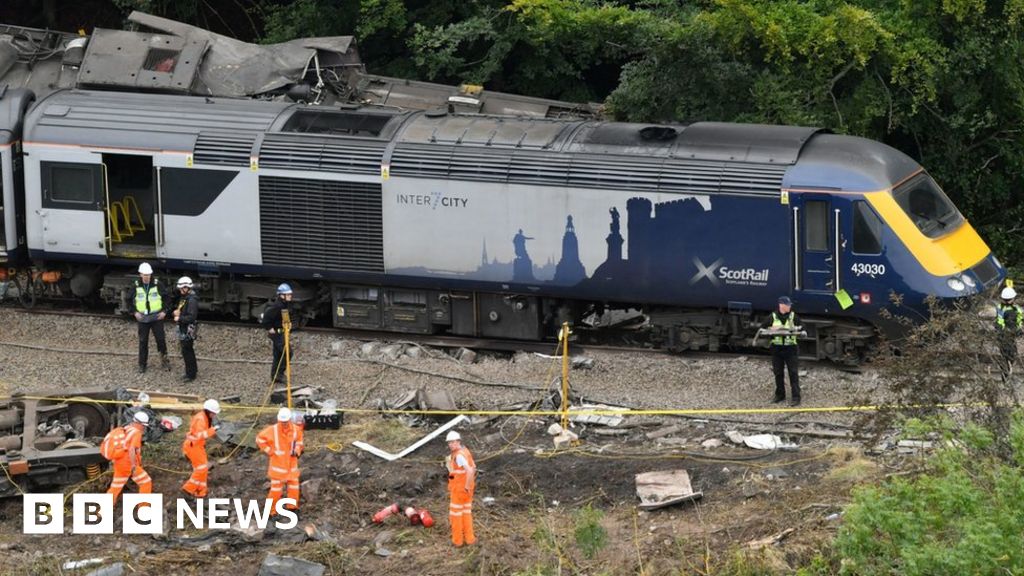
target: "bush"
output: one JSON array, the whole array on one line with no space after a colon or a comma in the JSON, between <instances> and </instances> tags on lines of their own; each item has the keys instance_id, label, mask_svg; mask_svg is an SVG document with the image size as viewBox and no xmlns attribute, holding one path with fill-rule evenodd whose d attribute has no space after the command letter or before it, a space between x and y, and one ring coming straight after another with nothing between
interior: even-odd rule
<instances>
[{"instance_id":1,"label":"bush","mask_svg":"<svg viewBox=\"0 0 1024 576\"><path fill-rule=\"evenodd\" d=\"M932 421L933 429L943 440L941 446L928 463L927 471L913 479L895 478L878 487L858 489L836 541L836 550L843 559L841 573L848 575L905 575L910 576L1024 574L1024 469L1024 413L1018 411L1012 418L1009 442L1014 458L1007 460L989 450L994 440L989 431L977 426L963 427L954 439L949 421Z\"/></svg>"},{"instance_id":2,"label":"bush","mask_svg":"<svg viewBox=\"0 0 1024 576\"><path fill-rule=\"evenodd\" d=\"M603 517L603 511L592 508L589 504L575 513L575 528L574 532L576 543L579 548L588 559L593 558L595 554L607 545L607 531L600 523Z\"/></svg>"}]
</instances>

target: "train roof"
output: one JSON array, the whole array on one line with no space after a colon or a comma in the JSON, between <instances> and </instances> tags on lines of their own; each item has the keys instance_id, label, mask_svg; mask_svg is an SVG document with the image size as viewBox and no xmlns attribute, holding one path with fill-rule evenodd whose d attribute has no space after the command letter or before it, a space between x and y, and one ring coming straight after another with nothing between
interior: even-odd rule
<instances>
[{"instance_id":1,"label":"train roof","mask_svg":"<svg viewBox=\"0 0 1024 576\"><path fill-rule=\"evenodd\" d=\"M887 146L867 139L822 133L818 128L705 122L683 125L660 125L517 116L454 114L446 111L404 112L388 108L309 106L270 101L66 89L49 95L31 110L26 123L25 141L100 147L152 149L194 153L195 163L249 166L251 156L258 156L261 167L358 174L379 174L383 164L395 176L696 194L778 195L781 188L869 191L887 188L920 168L911 158Z\"/></svg>"}]
</instances>

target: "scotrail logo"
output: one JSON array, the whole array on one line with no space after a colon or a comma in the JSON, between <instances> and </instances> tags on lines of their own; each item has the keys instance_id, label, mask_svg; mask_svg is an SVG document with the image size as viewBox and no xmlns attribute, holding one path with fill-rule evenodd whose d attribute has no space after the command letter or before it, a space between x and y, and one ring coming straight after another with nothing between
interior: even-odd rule
<instances>
[{"instance_id":1,"label":"scotrail logo","mask_svg":"<svg viewBox=\"0 0 1024 576\"><path fill-rule=\"evenodd\" d=\"M251 523L264 530L276 512L275 527L282 530L295 528L298 524L297 513L285 507L296 503L293 499L280 499L272 508L270 500L250 500L246 503L240 499L214 498L196 500L191 503L183 499L176 499L176 526L179 531L189 528L229 530L233 521L246 530ZM89 494L75 493L73 497L71 512L73 534L114 534L114 502L112 494ZM162 534L164 530L163 494L124 494L121 520L122 534ZM23 534L64 534L64 494L24 494L23 499Z\"/></svg>"},{"instance_id":2,"label":"scotrail logo","mask_svg":"<svg viewBox=\"0 0 1024 576\"><path fill-rule=\"evenodd\" d=\"M710 265L705 265L699 258L694 257L693 262L697 269L697 273L691 278L689 284L694 285L706 278L714 287L719 287L723 281L727 285L762 286L768 286L769 268L759 269L750 268L734 269L723 266L724 258L720 258Z\"/></svg>"}]
</instances>

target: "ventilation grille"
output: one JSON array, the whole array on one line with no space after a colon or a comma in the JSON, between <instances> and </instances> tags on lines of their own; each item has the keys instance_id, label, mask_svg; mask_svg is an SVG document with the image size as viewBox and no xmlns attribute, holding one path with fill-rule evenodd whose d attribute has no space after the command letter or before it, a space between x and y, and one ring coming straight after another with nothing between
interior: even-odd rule
<instances>
[{"instance_id":1,"label":"ventilation grille","mask_svg":"<svg viewBox=\"0 0 1024 576\"><path fill-rule=\"evenodd\" d=\"M230 134L201 132L197 138L194 150L194 162L198 164L215 164L237 166L249 166L251 153L255 138L254 134Z\"/></svg>"},{"instance_id":2,"label":"ventilation grille","mask_svg":"<svg viewBox=\"0 0 1024 576\"><path fill-rule=\"evenodd\" d=\"M383 234L380 184L346 182L261 176L259 180L263 264L310 268L322 270L383 273Z\"/></svg>"},{"instance_id":3,"label":"ventilation grille","mask_svg":"<svg viewBox=\"0 0 1024 576\"><path fill-rule=\"evenodd\" d=\"M391 175L399 176L606 189L691 194L720 194L764 196L778 196L787 166L726 162L682 160L671 158L642 158L622 156L583 154L566 154L525 150L458 146L404 145L396 149L391 161Z\"/></svg>"},{"instance_id":4,"label":"ventilation grille","mask_svg":"<svg viewBox=\"0 0 1024 576\"><path fill-rule=\"evenodd\" d=\"M321 138L280 134L267 134L261 146L259 159L261 167L311 171L363 174L378 174L386 142L336 138Z\"/></svg>"}]
</instances>

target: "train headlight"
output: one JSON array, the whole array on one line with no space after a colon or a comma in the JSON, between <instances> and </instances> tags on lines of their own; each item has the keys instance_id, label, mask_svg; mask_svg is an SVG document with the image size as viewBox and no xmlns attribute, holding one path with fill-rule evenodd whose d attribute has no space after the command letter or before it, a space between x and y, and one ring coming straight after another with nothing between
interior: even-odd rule
<instances>
[{"instance_id":1,"label":"train headlight","mask_svg":"<svg viewBox=\"0 0 1024 576\"><path fill-rule=\"evenodd\" d=\"M952 289L958 292L961 292L965 290L966 286L961 279L956 277L952 277L947 280L947 286Z\"/></svg>"},{"instance_id":2,"label":"train headlight","mask_svg":"<svg viewBox=\"0 0 1024 576\"><path fill-rule=\"evenodd\" d=\"M962 281L966 284L966 286L973 289L977 285L975 280L970 276L965 274L960 277Z\"/></svg>"}]
</instances>

